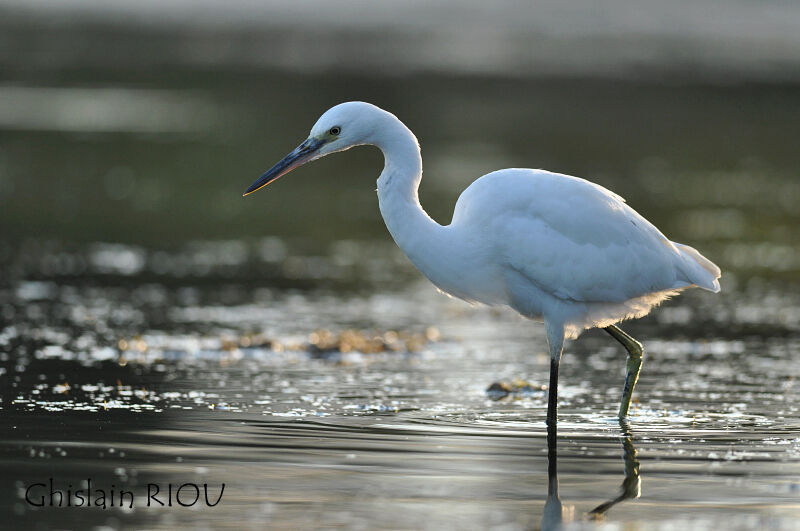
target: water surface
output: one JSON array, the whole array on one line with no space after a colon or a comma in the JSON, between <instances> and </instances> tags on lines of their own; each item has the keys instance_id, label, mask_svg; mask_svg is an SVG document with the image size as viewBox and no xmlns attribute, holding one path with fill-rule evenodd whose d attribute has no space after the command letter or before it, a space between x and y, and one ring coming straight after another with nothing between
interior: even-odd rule
<instances>
[{"instance_id":1,"label":"water surface","mask_svg":"<svg viewBox=\"0 0 800 531\"><path fill-rule=\"evenodd\" d=\"M235 275L152 280L151 264L183 255L116 246L113 257L142 252L140 271L23 282L3 292L2 310L12 323L3 328L3 464L6 474L4 505L22 525L142 525L156 529L188 525L222 527L473 528L523 529L540 526L547 489L546 393L549 362L542 328L503 311L471 307L438 294L403 263L393 264L391 246L349 244L351 251L373 252L395 283L343 268L328 289L252 287ZM717 527L722 520L728 528L794 528L800 515L800 426L797 312L786 310L774 321L774 304L797 309L800 294L790 291L762 298L745 295L689 293L628 328L647 345L647 355L631 416L631 444L640 464L641 498L611 507L604 519L609 525ZM559 477L565 514L580 525L590 525L588 511L615 496L625 474L625 441L615 420L624 368L624 351L603 333L591 332L569 346L562 365ZM29 485L52 477L61 489L87 481L136 493L135 509L33 508L21 498ZM201 508L146 508L148 483L226 485L220 505ZM61 251L61 260L85 261L94 272L108 248L95 246L87 250ZM497 401L485 391L492 381L528 382L530 387ZM335 270L336 253L311 260L322 270ZM233 270L243 276L259 247L253 247ZM190 249L213 251L220 244L197 242ZM290 245L283 260L306 260ZM355 273L364 283L358 288L345 288ZM742 331L769 329L770 335Z\"/></svg>"}]
</instances>

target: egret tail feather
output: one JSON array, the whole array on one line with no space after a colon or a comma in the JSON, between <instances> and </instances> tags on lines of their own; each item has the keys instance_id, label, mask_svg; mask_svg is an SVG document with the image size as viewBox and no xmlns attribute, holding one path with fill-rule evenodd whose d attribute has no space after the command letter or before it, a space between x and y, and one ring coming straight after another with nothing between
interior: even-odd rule
<instances>
[{"instance_id":1,"label":"egret tail feather","mask_svg":"<svg viewBox=\"0 0 800 531\"><path fill-rule=\"evenodd\" d=\"M721 271L719 267L705 257L692 247L682 244L673 242L680 252L683 262L684 267L681 267L681 271L685 274L687 280L698 287L715 293L720 291L719 279L721 275Z\"/></svg>"}]
</instances>

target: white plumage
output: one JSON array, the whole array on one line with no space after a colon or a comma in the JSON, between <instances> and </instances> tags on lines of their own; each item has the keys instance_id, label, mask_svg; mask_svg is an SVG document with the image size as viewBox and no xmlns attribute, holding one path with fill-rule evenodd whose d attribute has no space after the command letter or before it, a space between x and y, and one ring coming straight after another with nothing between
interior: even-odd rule
<instances>
[{"instance_id":1,"label":"white plumage","mask_svg":"<svg viewBox=\"0 0 800 531\"><path fill-rule=\"evenodd\" d=\"M583 328L607 326L626 318L641 317L654 305L680 290L694 285L719 292L719 269L691 248L670 242L660 231L626 204L620 196L600 186L581 179L540 170L508 169L487 174L476 181L459 197L451 226L462 227L464 231L491 234L493 257L500 263L508 298L505 303L527 317L536 318L547 316L562 322L569 337L575 337Z\"/></svg>"},{"instance_id":2,"label":"white plumage","mask_svg":"<svg viewBox=\"0 0 800 531\"><path fill-rule=\"evenodd\" d=\"M564 337L575 337L587 327L610 327L624 318L642 317L654 306L683 289L694 286L715 292L719 291L720 269L691 247L671 242L654 226L626 204L620 196L586 180L542 170L508 169L493 172L476 180L459 197L451 223L443 227L430 218L421 207L417 192L423 171L418 141L407 127L393 115L365 102L349 102L332 107L313 126L309 139L263 175L244 195L252 193L303 163L357 145L372 144L383 150L386 165L377 182L380 211L392 236L414 265L442 291L468 301L510 307L526 317L545 322L552 359L550 413L555 420L555 384ZM638 344L616 328L607 330L625 345L633 358ZM638 375L638 365L632 377L629 363L630 393Z\"/></svg>"}]
</instances>

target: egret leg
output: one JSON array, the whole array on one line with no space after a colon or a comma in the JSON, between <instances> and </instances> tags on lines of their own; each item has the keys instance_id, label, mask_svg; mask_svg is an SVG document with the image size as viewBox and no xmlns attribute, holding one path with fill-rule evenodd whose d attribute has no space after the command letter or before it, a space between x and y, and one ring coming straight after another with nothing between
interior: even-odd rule
<instances>
[{"instance_id":1,"label":"egret leg","mask_svg":"<svg viewBox=\"0 0 800 531\"><path fill-rule=\"evenodd\" d=\"M548 391L547 425L551 428L548 431L549 438L555 440L556 436L557 415L558 405L558 377L560 360L551 358L550 369L550 375Z\"/></svg>"},{"instance_id":2,"label":"egret leg","mask_svg":"<svg viewBox=\"0 0 800 531\"><path fill-rule=\"evenodd\" d=\"M638 380L643 360L644 350L642 344L615 325L612 325L603 329L624 346L628 353L628 358L626 366L626 376L619 411L619 419L627 418L634 388Z\"/></svg>"},{"instance_id":3,"label":"egret leg","mask_svg":"<svg viewBox=\"0 0 800 531\"><path fill-rule=\"evenodd\" d=\"M548 426L553 428L548 430L548 439L552 438L552 447L555 448L557 418L558 402L558 380L560 360L563 351L564 337L564 331L563 326L556 325L546 322L545 325L550 353L551 360L550 367L550 378L548 390L548 401L547 422Z\"/></svg>"},{"instance_id":4,"label":"egret leg","mask_svg":"<svg viewBox=\"0 0 800 531\"><path fill-rule=\"evenodd\" d=\"M550 378L548 390L547 431L548 455L548 493L542 520L542 529L560 529L563 519L563 508L558 492L557 455L557 437L558 377L560 360L563 351L564 335L563 327L546 321L545 326L551 358L550 369Z\"/></svg>"}]
</instances>

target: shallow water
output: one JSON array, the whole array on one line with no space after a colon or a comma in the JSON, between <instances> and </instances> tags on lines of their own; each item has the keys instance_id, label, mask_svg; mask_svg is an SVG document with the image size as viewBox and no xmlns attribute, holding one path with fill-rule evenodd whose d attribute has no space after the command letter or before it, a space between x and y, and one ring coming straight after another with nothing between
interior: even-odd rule
<instances>
[{"instance_id":1,"label":"shallow water","mask_svg":"<svg viewBox=\"0 0 800 531\"><path fill-rule=\"evenodd\" d=\"M87 264L83 275L20 282L0 293L6 325L0 334L2 348L3 439L0 454L5 478L2 506L21 527L108 525L156 528L183 526L242 528L526 529L552 525L542 514L547 493L546 384L549 362L541 326L524 321L509 312L471 307L436 293L386 246L340 243L328 255L312 257L317 268L332 272L342 247L379 256L382 273L374 278L344 266L328 288L279 288L242 281L265 241L246 251L224 278L213 268L189 278L164 275L154 282L153 264L177 262L188 253L214 253L221 244L196 242L173 253L116 245L114 259L140 254L136 271L125 261L109 264L107 246L61 248L59 259ZM562 365L558 476L565 520L575 526L725 529L796 528L800 514L800 347L799 292L760 287L764 295L688 293L627 328L648 347L632 413L628 468L638 459L641 496L610 507L603 520L590 519L589 511L616 496L626 474L626 442L615 419L624 368L624 351L603 333L591 332L569 345ZM33 502L48 496L51 476L56 489L123 489L133 493L134 508L37 508L24 501L25 490L34 483ZM212 507L147 507L149 483L167 490L169 484L208 484L212 503L224 482L222 502ZM531 387L497 401L485 391L492 382L527 380ZM35 268L47 261L51 251L18 253L17 267ZM279 271L287 260L305 262L301 251L287 244ZM192 486L181 500L193 501Z\"/></svg>"}]
</instances>

